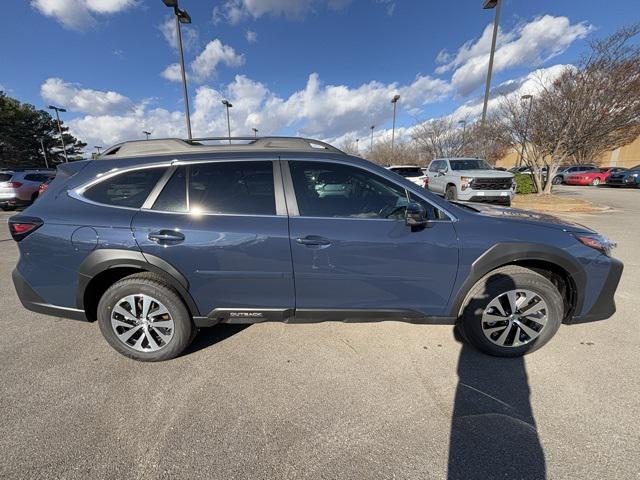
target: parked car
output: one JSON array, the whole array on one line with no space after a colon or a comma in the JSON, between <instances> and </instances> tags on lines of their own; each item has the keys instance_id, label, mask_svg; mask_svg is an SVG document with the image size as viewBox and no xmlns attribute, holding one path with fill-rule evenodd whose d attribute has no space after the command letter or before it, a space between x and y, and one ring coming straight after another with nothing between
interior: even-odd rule
<instances>
[{"instance_id":1,"label":"parked car","mask_svg":"<svg viewBox=\"0 0 640 480\"><path fill-rule=\"evenodd\" d=\"M596 186L605 183L610 174L625 171L625 168L615 167L604 167L591 170L588 170L581 173L574 173L566 176L565 183L569 185L591 185Z\"/></svg>"},{"instance_id":2,"label":"parked car","mask_svg":"<svg viewBox=\"0 0 640 480\"><path fill-rule=\"evenodd\" d=\"M621 172L612 173L607 179L606 185L610 186L618 187L621 186L631 186L640 187L640 164Z\"/></svg>"},{"instance_id":3,"label":"parked car","mask_svg":"<svg viewBox=\"0 0 640 480\"><path fill-rule=\"evenodd\" d=\"M415 183L420 186L425 188L427 187L426 182L428 178L424 171L423 167L413 166L390 166L386 168L392 171Z\"/></svg>"},{"instance_id":4,"label":"parked car","mask_svg":"<svg viewBox=\"0 0 640 480\"><path fill-rule=\"evenodd\" d=\"M560 166L552 180L552 184L557 185L565 183L567 177L572 174L581 173L598 168L594 165L573 165L571 166Z\"/></svg>"},{"instance_id":5,"label":"parked car","mask_svg":"<svg viewBox=\"0 0 640 480\"><path fill-rule=\"evenodd\" d=\"M108 149L100 159L63 164L47 190L48 202L36 202L8 223L21 254L12 278L22 304L32 311L97 322L107 342L121 354L147 362L176 357L188 346L198 328L226 323L402 320L415 323L456 325L462 337L487 354L510 357L525 354L548 342L562 323L573 324L609 318L615 310L613 297L622 272L622 263L609 256L613 243L588 228L534 213L490 206L448 202L395 173L318 141L296 138L260 138L244 145L195 145L176 139L125 142ZM319 195L327 184L344 186L340 195Z\"/></svg>"},{"instance_id":6,"label":"parked car","mask_svg":"<svg viewBox=\"0 0 640 480\"><path fill-rule=\"evenodd\" d=\"M474 202L482 202L499 203L509 206L515 193L515 182L513 173L499 171L492 168L485 160L472 158L446 158L432 160L428 170L428 189L433 192L442 195L449 200L462 200Z\"/></svg>"},{"instance_id":7,"label":"parked car","mask_svg":"<svg viewBox=\"0 0 640 480\"><path fill-rule=\"evenodd\" d=\"M0 207L4 210L11 210L17 207L31 204L38 197L38 188L42 183L55 176L55 171L51 170L16 170L12 171L4 171L0 172Z\"/></svg>"}]
</instances>

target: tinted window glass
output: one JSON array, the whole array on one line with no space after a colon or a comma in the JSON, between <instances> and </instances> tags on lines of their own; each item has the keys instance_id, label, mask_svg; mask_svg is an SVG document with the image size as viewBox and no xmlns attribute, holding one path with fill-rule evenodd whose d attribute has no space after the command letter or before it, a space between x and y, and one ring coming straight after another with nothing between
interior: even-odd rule
<instances>
[{"instance_id":1,"label":"tinted window glass","mask_svg":"<svg viewBox=\"0 0 640 480\"><path fill-rule=\"evenodd\" d=\"M400 175L404 177L410 178L413 177L418 177L423 175L422 169L418 168L404 167L400 167L402 168L392 168L391 170Z\"/></svg>"},{"instance_id":2,"label":"tinted window glass","mask_svg":"<svg viewBox=\"0 0 640 480\"><path fill-rule=\"evenodd\" d=\"M358 168L345 165L319 162L289 162L300 215L315 217L381 218L404 218L404 209L408 202L405 189L379 176Z\"/></svg>"},{"instance_id":3,"label":"tinted window glass","mask_svg":"<svg viewBox=\"0 0 640 480\"><path fill-rule=\"evenodd\" d=\"M492 168L488 163L483 160L479 159L465 159L461 160L450 160L451 170L476 170L480 169L491 170Z\"/></svg>"},{"instance_id":4,"label":"tinted window glass","mask_svg":"<svg viewBox=\"0 0 640 480\"><path fill-rule=\"evenodd\" d=\"M155 210L174 212L184 212L187 210L186 201L186 167L182 166L177 169L169 180L156 200L152 208Z\"/></svg>"},{"instance_id":5,"label":"tinted window glass","mask_svg":"<svg viewBox=\"0 0 640 480\"><path fill-rule=\"evenodd\" d=\"M10 181L13 175L14 174L0 173L0 182L3 182Z\"/></svg>"},{"instance_id":6,"label":"tinted window glass","mask_svg":"<svg viewBox=\"0 0 640 480\"><path fill-rule=\"evenodd\" d=\"M276 215L275 203L273 169L271 161L257 161L255 162L222 162L193 165L189 166L189 206L191 211L198 210L211 213L261 215Z\"/></svg>"},{"instance_id":7,"label":"tinted window glass","mask_svg":"<svg viewBox=\"0 0 640 480\"><path fill-rule=\"evenodd\" d=\"M100 203L117 206L136 208L140 208L155 185L165 170L164 166L160 168L152 168L130 171L113 177L104 181L100 182L87 190L83 195L88 199Z\"/></svg>"}]
</instances>

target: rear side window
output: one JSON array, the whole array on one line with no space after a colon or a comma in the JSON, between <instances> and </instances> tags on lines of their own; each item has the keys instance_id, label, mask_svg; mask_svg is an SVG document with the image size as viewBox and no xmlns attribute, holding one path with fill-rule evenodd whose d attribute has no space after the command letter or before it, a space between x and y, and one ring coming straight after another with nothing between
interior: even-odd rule
<instances>
[{"instance_id":1,"label":"rear side window","mask_svg":"<svg viewBox=\"0 0 640 480\"><path fill-rule=\"evenodd\" d=\"M165 171L166 167L158 167L131 171L120 174L106 180L102 181L86 190L83 195L89 200L99 203L115 206L134 208L140 208L153 188Z\"/></svg>"},{"instance_id":2,"label":"rear side window","mask_svg":"<svg viewBox=\"0 0 640 480\"><path fill-rule=\"evenodd\" d=\"M273 167L271 161L256 161L254 162L220 162L204 164L193 164L188 167L188 207L190 211L199 211L208 213L229 214L264 215L276 215L274 188Z\"/></svg>"},{"instance_id":3,"label":"rear side window","mask_svg":"<svg viewBox=\"0 0 640 480\"><path fill-rule=\"evenodd\" d=\"M3 182L10 181L13 175L14 174L0 173L0 182Z\"/></svg>"}]
</instances>

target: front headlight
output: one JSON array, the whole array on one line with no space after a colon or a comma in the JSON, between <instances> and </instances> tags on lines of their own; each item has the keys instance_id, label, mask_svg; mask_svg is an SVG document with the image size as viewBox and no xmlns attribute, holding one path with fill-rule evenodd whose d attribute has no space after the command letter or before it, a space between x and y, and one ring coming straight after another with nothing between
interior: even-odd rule
<instances>
[{"instance_id":1,"label":"front headlight","mask_svg":"<svg viewBox=\"0 0 640 480\"><path fill-rule=\"evenodd\" d=\"M605 255L609 255L612 249L616 247L617 243L599 234L573 234L577 239L586 246L597 250L605 254Z\"/></svg>"},{"instance_id":2,"label":"front headlight","mask_svg":"<svg viewBox=\"0 0 640 480\"><path fill-rule=\"evenodd\" d=\"M462 176L460 182L461 180L461 189L464 190L470 187L471 184L473 180L473 177L466 177Z\"/></svg>"}]
</instances>

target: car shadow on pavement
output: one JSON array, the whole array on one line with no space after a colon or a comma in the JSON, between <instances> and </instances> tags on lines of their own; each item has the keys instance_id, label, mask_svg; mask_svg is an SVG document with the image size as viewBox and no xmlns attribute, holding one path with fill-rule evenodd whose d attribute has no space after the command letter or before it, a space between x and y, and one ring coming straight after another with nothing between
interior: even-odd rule
<instances>
[{"instance_id":1,"label":"car shadow on pavement","mask_svg":"<svg viewBox=\"0 0 640 480\"><path fill-rule=\"evenodd\" d=\"M207 348L223 341L242 331L250 326L249 324L220 324L213 327L203 328L199 331L195 338L182 355L185 356Z\"/></svg>"},{"instance_id":2,"label":"car shadow on pavement","mask_svg":"<svg viewBox=\"0 0 640 480\"><path fill-rule=\"evenodd\" d=\"M546 479L546 468L543 448L540 442L530 400L530 389L523 357L511 358L493 357L479 352L463 341L457 368L458 380L455 396L450 436L448 471L448 480L491 479ZM489 299L477 299L478 304L467 307L481 312ZM460 341L460 335L456 328L456 339Z\"/></svg>"}]
</instances>

